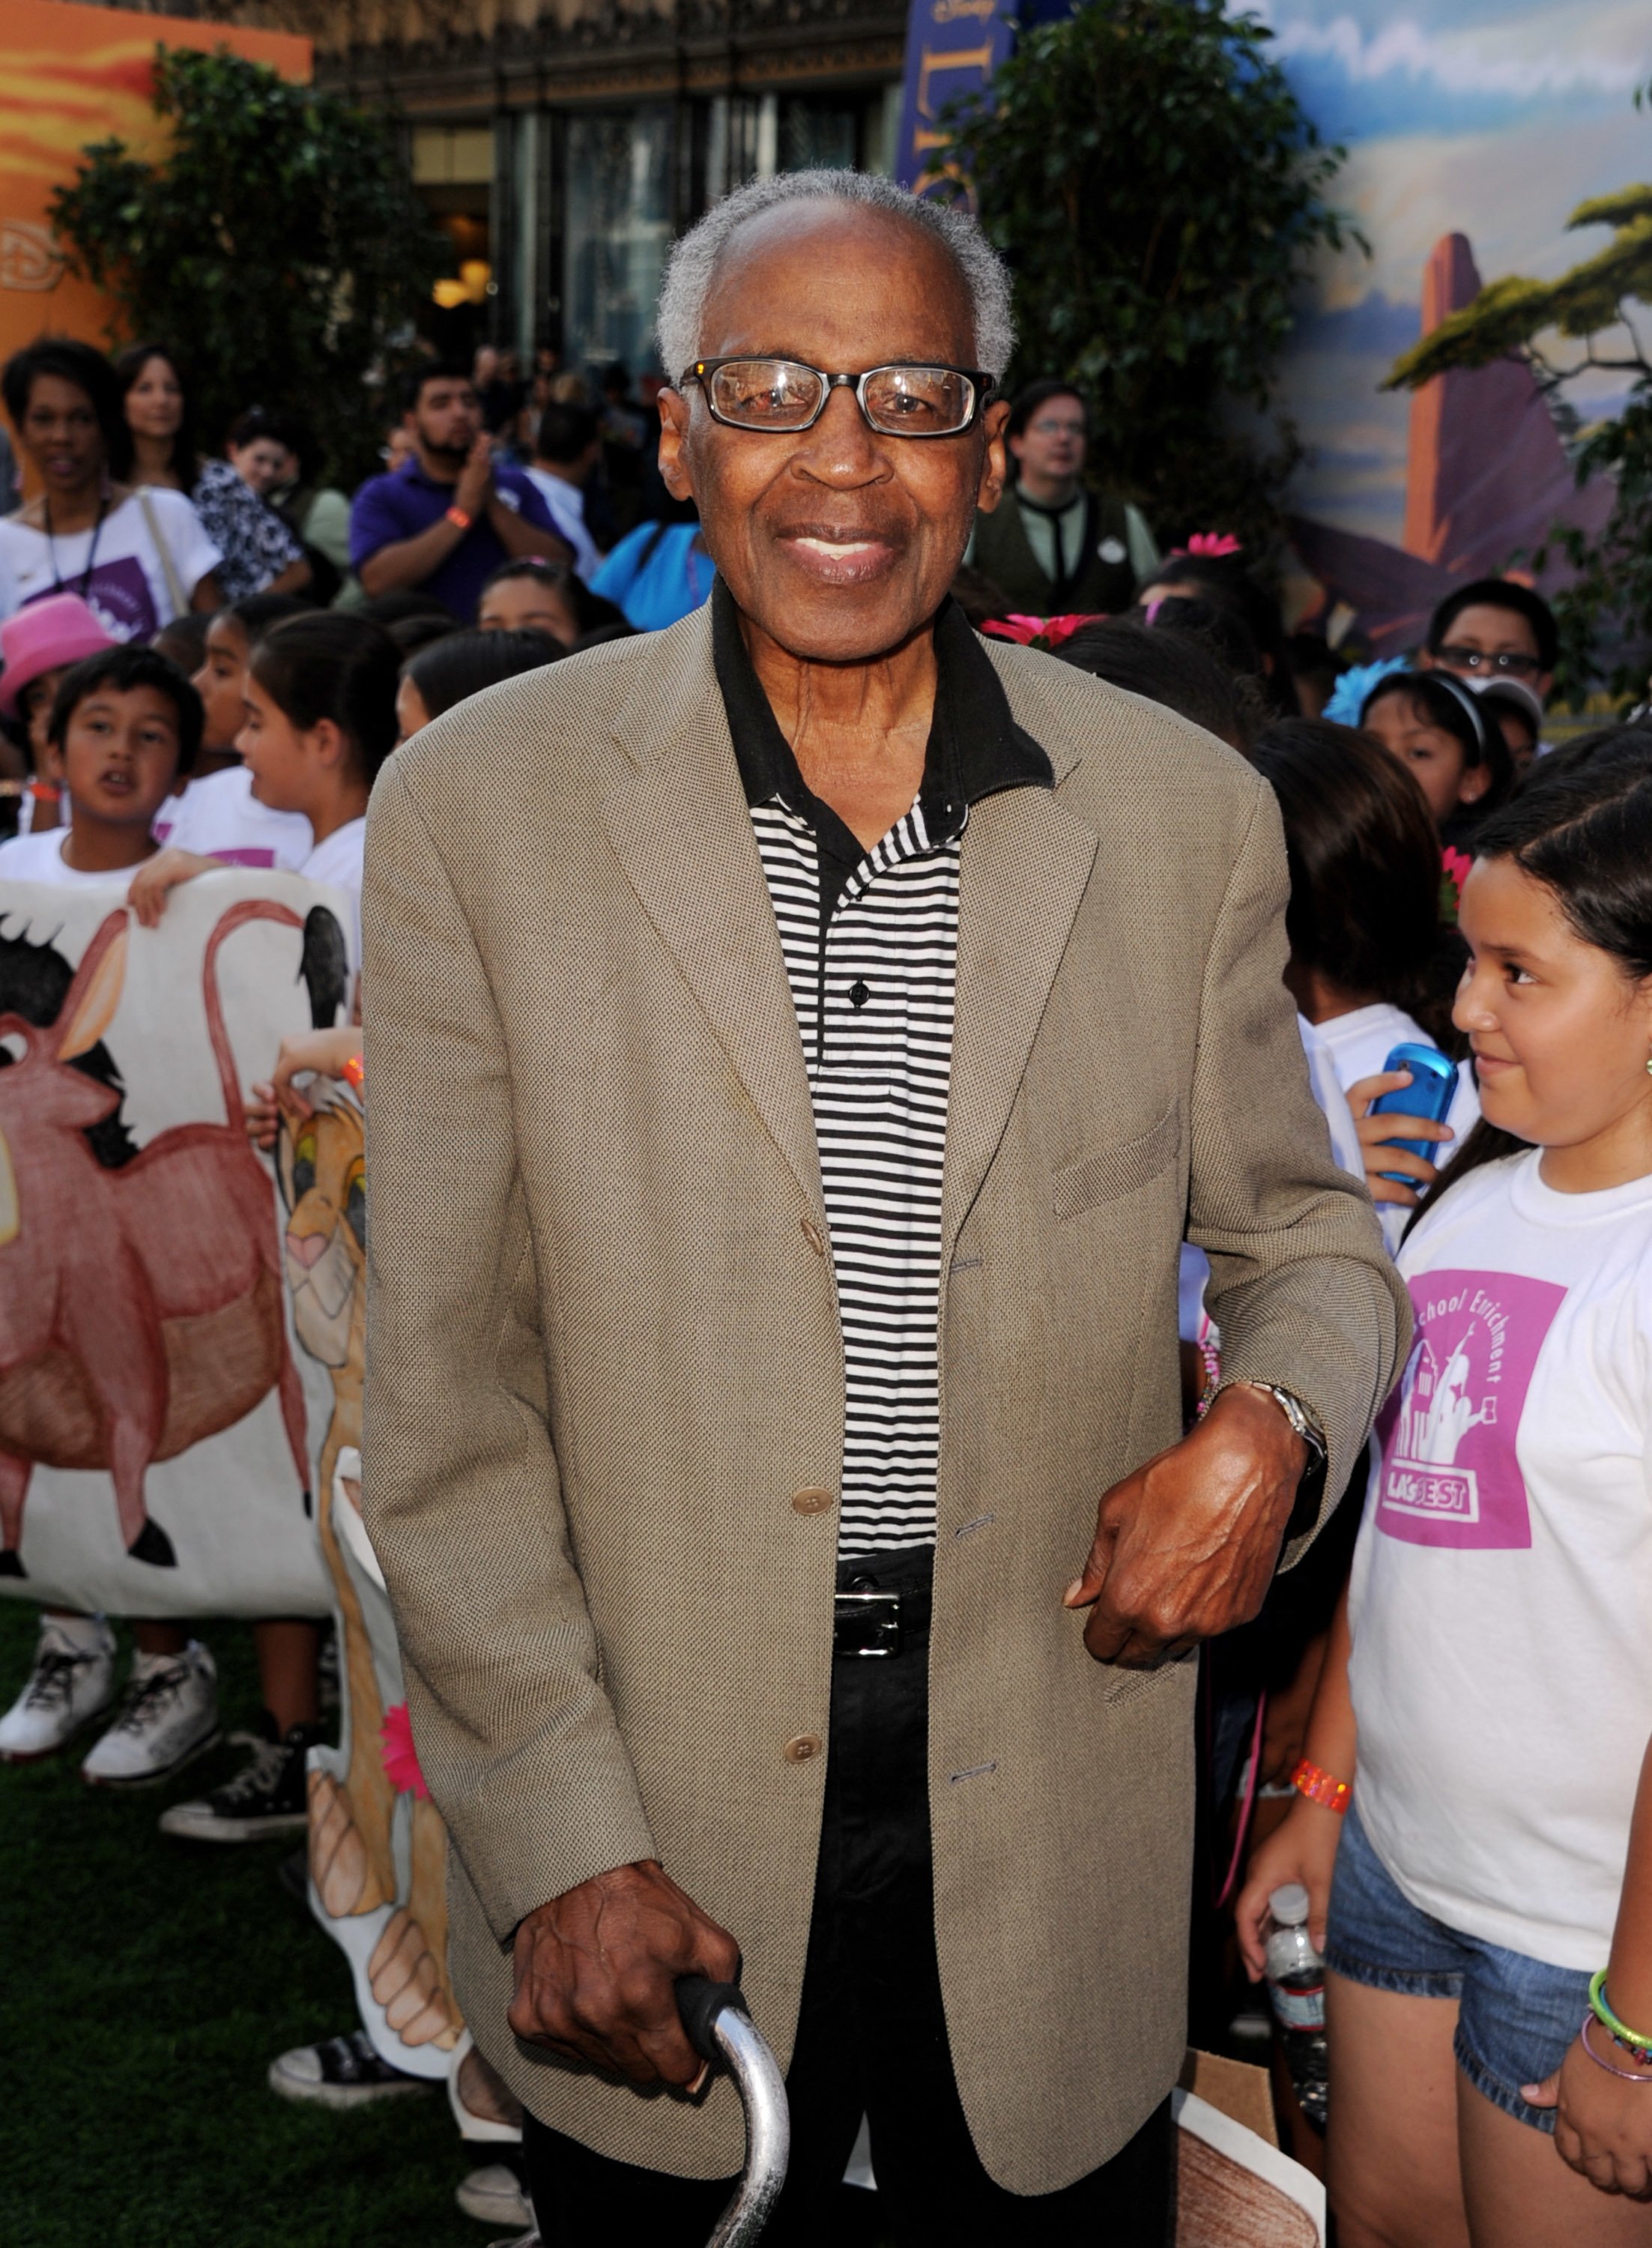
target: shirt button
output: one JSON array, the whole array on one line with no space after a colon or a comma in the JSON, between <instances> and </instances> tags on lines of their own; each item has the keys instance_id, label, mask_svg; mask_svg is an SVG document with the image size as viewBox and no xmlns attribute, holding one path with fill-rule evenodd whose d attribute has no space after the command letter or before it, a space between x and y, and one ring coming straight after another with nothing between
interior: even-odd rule
<instances>
[{"instance_id":1,"label":"shirt button","mask_svg":"<svg viewBox=\"0 0 1652 2248\"><path fill-rule=\"evenodd\" d=\"M858 1011L864 1007L869 997L869 989L864 979L858 979L850 989L849 996L852 1006Z\"/></svg>"},{"instance_id":2,"label":"shirt button","mask_svg":"<svg viewBox=\"0 0 1652 2248\"><path fill-rule=\"evenodd\" d=\"M818 1225L811 1219L806 1217L801 1221L802 1231L810 1246L818 1256L824 1258L826 1254L826 1243L825 1236Z\"/></svg>"},{"instance_id":3,"label":"shirt button","mask_svg":"<svg viewBox=\"0 0 1652 2248\"><path fill-rule=\"evenodd\" d=\"M792 1505L798 1513L807 1516L822 1513L830 1510L835 1503L834 1494L831 1490L819 1487L805 1487L796 1491L792 1498Z\"/></svg>"},{"instance_id":4,"label":"shirt button","mask_svg":"<svg viewBox=\"0 0 1652 2248\"><path fill-rule=\"evenodd\" d=\"M803 1734L792 1738L785 1744L785 1753L787 1759L793 1762L801 1762L812 1759L821 1752L822 1744L819 1737L811 1734Z\"/></svg>"}]
</instances>

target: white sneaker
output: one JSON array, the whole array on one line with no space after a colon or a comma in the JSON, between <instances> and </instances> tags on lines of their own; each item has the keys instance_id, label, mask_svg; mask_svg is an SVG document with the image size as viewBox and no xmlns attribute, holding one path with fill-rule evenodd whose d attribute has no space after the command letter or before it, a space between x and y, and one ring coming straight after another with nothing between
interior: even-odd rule
<instances>
[{"instance_id":1,"label":"white sneaker","mask_svg":"<svg viewBox=\"0 0 1652 2248\"><path fill-rule=\"evenodd\" d=\"M134 1655L126 1699L119 1719L94 1746L80 1767L82 1778L92 1785L128 1786L163 1780L220 1739L215 1664L208 1649L195 1641L178 1656Z\"/></svg>"},{"instance_id":2,"label":"white sneaker","mask_svg":"<svg viewBox=\"0 0 1652 2248\"><path fill-rule=\"evenodd\" d=\"M502 2162L473 2169L461 2182L454 2196L462 2212L481 2222L512 2227L533 2226L535 2216L518 2172Z\"/></svg>"},{"instance_id":3,"label":"white sneaker","mask_svg":"<svg viewBox=\"0 0 1652 2248\"><path fill-rule=\"evenodd\" d=\"M113 1699L115 1636L102 1618L42 1615L34 1669L18 1697L0 1722L0 1762L18 1763L39 1759L60 1751L77 1732Z\"/></svg>"}]
</instances>

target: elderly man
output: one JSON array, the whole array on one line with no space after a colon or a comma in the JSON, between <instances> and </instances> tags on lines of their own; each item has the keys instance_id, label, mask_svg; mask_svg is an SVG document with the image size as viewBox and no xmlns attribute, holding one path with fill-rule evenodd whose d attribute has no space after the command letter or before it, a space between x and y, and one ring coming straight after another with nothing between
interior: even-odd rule
<instances>
[{"instance_id":1,"label":"elderly man","mask_svg":"<svg viewBox=\"0 0 1652 2248\"><path fill-rule=\"evenodd\" d=\"M1162 2243L1169 2209L1169 2093L1183 2051L1195 1643L1248 1617L1347 1478L1394 1369L1405 1315L1368 1207L1332 1162L1283 986L1285 860L1271 795L1242 763L1195 729L1038 655L978 641L946 597L976 510L1002 492L1008 286L974 225L874 179L824 171L753 183L716 209L676 250L661 303L663 474L697 501L720 582L713 604L661 634L614 644L478 697L399 752L374 798L367 893L373 1274L366 1500L396 1610L422 1768L453 1835L452 1962L475 2037L526 2103L529 2173L547 2242L698 2243L740 2162L740 2112L726 2082L689 2097L699 2066L675 2019L674 1978L743 1968L752 2012L787 2066L796 2140L775 2242L833 2238L833 2190L865 2112L887 2226L904 2243ZM1180 1443L1176 1274L1183 1232L1210 1252L1227 1386Z\"/></svg>"}]
</instances>

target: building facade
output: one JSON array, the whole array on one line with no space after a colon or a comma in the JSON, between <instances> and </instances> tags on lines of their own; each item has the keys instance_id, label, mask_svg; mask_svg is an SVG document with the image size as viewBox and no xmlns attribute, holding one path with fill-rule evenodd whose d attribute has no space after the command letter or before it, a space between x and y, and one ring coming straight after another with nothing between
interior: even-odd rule
<instances>
[{"instance_id":1,"label":"building facade","mask_svg":"<svg viewBox=\"0 0 1652 2248\"><path fill-rule=\"evenodd\" d=\"M474 305L474 332L526 355L538 342L553 343L569 367L624 361L634 374L655 367L652 319L661 272L672 240L719 195L748 178L817 165L893 169L906 18L905 0L681 0L663 7L579 0L465 0L446 8L418 0L206 0L202 15L305 33L316 42L316 80L398 116L415 187L454 243L454 271L441 293L453 309ZM195 8L165 0L167 13L194 14Z\"/></svg>"}]
</instances>

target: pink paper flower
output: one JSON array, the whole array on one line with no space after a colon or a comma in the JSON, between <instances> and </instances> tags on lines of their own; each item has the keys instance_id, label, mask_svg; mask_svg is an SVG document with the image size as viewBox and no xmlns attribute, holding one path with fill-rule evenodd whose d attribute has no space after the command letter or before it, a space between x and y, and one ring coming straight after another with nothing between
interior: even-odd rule
<instances>
[{"instance_id":1,"label":"pink paper flower","mask_svg":"<svg viewBox=\"0 0 1652 2248\"><path fill-rule=\"evenodd\" d=\"M981 627L982 632L1049 651L1058 648L1082 627L1100 619L1094 614L1069 613L1045 619L1017 613L1003 619L988 620Z\"/></svg>"},{"instance_id":2,"label":"pink paper flower","mask_svg":"<svg viewBox=\"0 0 1652 2248\"><path fill-rule=\"evenodd\" d=\"M1189 555L1217 558L1237 554L1243 552L1242 543L1232 534L1198 533L1191 536L1188 541L1185 551Z\"/></svg>"},{"instance_id":3,"label":"pink paper flower","mask_svg":"<svg viewBox=\"0 0 1652 2248\"><path fill-rule=\"evenodd\" d=\"M1457 921L1463 885L1473 863L1470 856L1454 846L1446 846L1442 853L1441 909L1442 919L1449 925L1455 926Z\"/></svg>"},{"instance_id":4,"label":"pink paper flower","mask_svg":"<svg viewBox=\"0 0 1652 2248\"><path fill-rule=\"evenodd\" d=\"M411 1792L419 1799L428 1799L429 1791L422 1776L413 1737L408 1710L405 1703L391 1706L385 1712L380 1731L382 1765L387 1777L398 1792Z\"/></svg>"}]
</instances>

